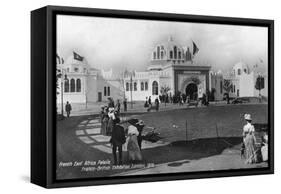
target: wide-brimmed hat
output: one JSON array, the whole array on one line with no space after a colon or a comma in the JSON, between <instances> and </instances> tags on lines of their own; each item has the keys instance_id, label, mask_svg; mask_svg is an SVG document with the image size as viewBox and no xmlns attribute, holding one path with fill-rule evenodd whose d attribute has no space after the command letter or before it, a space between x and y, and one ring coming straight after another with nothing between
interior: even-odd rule
<instances>
[{"instance_id":1,"label":"wide-brimmed hat","mask_svg":"<svg viewBox=\"0 0 281 194\"><path fill-rule=\"evenodd\" d=\"M244 117L245 120L247 120L251 121L252 119L250 114L245 114Z\"/></svg>"},{"instance_id":2,"label":"wide-brimmed hat","mask_svg":"<svg viewBox=\"0 0 281 194\"><path fill-rule=\"evenodd\" d=\"M109 112L113 112L114 111L114 107L109 107L108 111L109 109Z\"/></svg>"}]
</instances>

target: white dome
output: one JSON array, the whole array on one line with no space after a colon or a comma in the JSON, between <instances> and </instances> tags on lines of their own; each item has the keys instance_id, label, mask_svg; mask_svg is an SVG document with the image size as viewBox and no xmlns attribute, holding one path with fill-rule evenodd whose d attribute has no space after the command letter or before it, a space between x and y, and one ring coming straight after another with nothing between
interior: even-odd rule
<instances>
[{"instance_id":1,"label":"white dome","mask_svg":"<svg viewBox=\"0 0 281 194\"><path fill-rule=\"evenodd\" d=\"M181 44L177 42L171 37L169 37L168 40L159 43L155 45L154 49L152 50L151 57L151 61L148 70L162 70L166 63L173 64L185 64L190 63L191 66L191 62L194 56L193 55L193 43L191 39L187 41L183 41L182 44Z\"/></svg>"},{"instance_id":2,"label":"white dome","mask_svg":"<svg viewBox=\"0 0 281 194\"><path fill-rule=\"evenodd\" d=\"M242 74L249 74L249 69L248 65L243 62L239 61L241 62L236 63L233 67L233 71L234 75L238 76Z\"/></svg>"}]
</instances>

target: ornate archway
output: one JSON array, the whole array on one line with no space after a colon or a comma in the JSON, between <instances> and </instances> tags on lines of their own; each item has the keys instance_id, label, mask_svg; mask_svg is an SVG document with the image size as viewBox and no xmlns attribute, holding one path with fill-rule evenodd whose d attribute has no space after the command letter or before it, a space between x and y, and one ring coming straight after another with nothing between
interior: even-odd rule
<instances>
[{"instance_id":1,"label":"ornate archway","mask_svg":"<svg viewBox=\"0 0 281 194\"><path fill-rule=\"evenodd\" d=\"M198 96L198 86L194 83L190 83L186 86L185 90L186 94L186 96L189 96L189 99L192 100L197 100Z\"/></svg>"}]
</instances>

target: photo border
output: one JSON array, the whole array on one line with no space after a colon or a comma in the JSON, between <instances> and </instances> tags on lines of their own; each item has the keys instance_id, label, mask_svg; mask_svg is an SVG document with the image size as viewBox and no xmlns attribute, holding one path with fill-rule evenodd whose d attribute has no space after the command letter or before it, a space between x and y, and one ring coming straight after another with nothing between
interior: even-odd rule
<instances>
[{"instance_id":1,"label":"photo border","mask_svg":"<svg viewBox=\"0 0 281 194\"><path fill-rule=\"evenodd\" d=\"M87 8L52 6L46 6L46 27L47 39L46 43L47 47L46 68L46 90L47 95L46 110L46 142L47 146L46 183L46 187L50 188L59 187L85 186L92 185L98 185L117 184L143 182L166 181L188 179L208 178L253 175L266 174L274 174L274 21L270 20L252 19L227 17L207 16L164 13L146 12ZM239 169L189 172L141 175L117 176L112 177L92 178L71 179L57 180L56 177L56 131L56 80L55 76L56 68L56 23L56 15L90 16L99 17L121 18L126 19L136 19L160 21L183 22L214 24L220 24L246 26L268 27L268 33L268 105L269 147L269 151L268 168Z\"/></svg>"}]
</instances>

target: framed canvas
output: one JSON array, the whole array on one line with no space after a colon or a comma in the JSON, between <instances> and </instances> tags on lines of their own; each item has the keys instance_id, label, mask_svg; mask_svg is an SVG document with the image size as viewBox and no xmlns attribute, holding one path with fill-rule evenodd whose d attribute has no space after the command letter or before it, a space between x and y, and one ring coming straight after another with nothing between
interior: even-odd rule
<instances>
[{"instance_id":1,"label":"framed canvas","mask_svg":"<svg viewBox=\"0 0 281 194\"><path fill-rule=\"evenodd\" d=\"M51 6L47 6L31 12L31 182L47 188L156 181L249 175L270 174L274 173L274 128L273 124L274 114L273 76L274 62L274 21L268 20L174 14Z\"/></svg>"}]
</instances>

